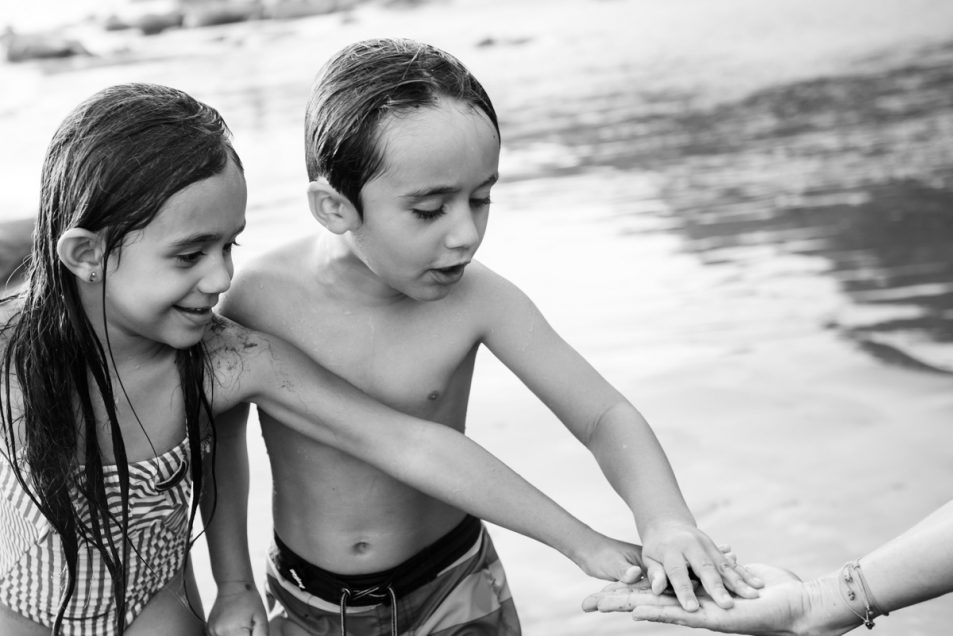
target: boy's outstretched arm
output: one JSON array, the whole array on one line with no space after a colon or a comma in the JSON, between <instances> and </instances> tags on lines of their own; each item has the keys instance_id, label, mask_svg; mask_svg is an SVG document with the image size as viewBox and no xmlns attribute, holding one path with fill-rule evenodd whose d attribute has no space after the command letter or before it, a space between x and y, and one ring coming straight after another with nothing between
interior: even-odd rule
<instances>
[{"instance_id":1,"label":"boy's outstretched arm","mask_svg":"<svg viewBox=\"0 0 953 636\"><path fill-rule=\"evenodd\" d=\"M723 607L731 607L732 600L727 588L744 597L756 596L760 581L726 556L697 525L683 498L671 467L655 435L641 414L580 355L557 334L526 295L512 284L486 270L483 292L494 299L492 303L483 302L480 306L487 307L487 324L484 341L493 353L527 385L592 453L610 484L632 511L643 545L644 563L653 589L660 594L669 580L682 606L691 611L699 606L689 574L690 568L711 596Z\"/></svg>"},{"instance_id":2,"label":"boy's outstretched arm","mask_svg":"<svg viewBox=\"0 0 953 636\"><path fill-rule=\"evenodd\" d=\"M571 559L589 575L609 580L635 581L641 573L640 547L608 538L582 523L472 440L455 429L401 413L378 402L278 338L246 329L223 319L210 343L220 384L214 393L215 412L231 408L239 402L251 402L297 433L361 459L417 489L480 518L545 543Z\"/></svg>"},{"instance_id":3,"label":"boy's outstretched arm","mask_svg":"<svg viewBox=\"0 0 953 636\"><path fill-rule=\"evenodd\" d=\"M202 511L211 566L217 589L217 595L208 617L207 633L211 636L267 636L268 630L266 613L255 583L249 552L247 532L248 466L246 435L249 404L240 404L225 413L216 416L215 476L214 483L206 482L202 500Z\"/></svg>"}]
</instances>

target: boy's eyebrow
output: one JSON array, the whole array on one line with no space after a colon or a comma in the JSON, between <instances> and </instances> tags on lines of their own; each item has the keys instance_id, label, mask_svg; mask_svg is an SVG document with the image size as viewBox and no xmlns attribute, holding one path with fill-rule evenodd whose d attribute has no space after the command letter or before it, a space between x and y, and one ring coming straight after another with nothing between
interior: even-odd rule
<instances>
[{"instance_id":1,"label":"boy's eyebrow","mask_svg":"<svg viewBox=\"0 0 953 636\"><path fill-rule=\"evenodd\" d=\"M436 187L426 188L401 195L402 199L416 199L425 198L431 196L446 194L452 194L461 190L456 186L438 186ZM497 182L499 178L498 173L494 173L484 181L478 185L476 189L491 186Z\"/></svg>"}]
</instances>

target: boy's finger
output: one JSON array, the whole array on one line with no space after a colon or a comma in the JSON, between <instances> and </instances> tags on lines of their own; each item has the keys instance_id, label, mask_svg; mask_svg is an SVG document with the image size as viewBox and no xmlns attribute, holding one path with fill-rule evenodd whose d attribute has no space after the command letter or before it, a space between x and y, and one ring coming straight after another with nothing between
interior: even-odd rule
<instances>
[{"instance_id":1,"label":"boy's finger","mask_svg":"<svg viewBox=\"0 0 953 636\"><path fill-rule=\"evenodd\" d=\"M686 611L693 612L699 608L699 604L694 592L694 586L689 576L689 565L681 558L666 562L665 567L665 572L668 577L670 586L680 604Z\"/></svg>"},{"instance_id":2,"label":"boy's finger","mask_svg":"<svg viewBox=\"0 0 953 636\"><path fill-rule=\"evenodd\" d=\"M757 598L759 594L755 586L759 587L763 587L763 581L751 573L745 567L734 562L728 562L721 566L724 585L731 591L744 598Z\"/></svg>"},{"instance_id":3,"label":"boy's finger","mask_svg":"<svg viewBox=\"0 0 953 636\"><path fill-rule=\"evenodd\" d=\"M736 585L751 589L742 581L740 576L734 570L734 564L723 556L715 557L717 561L704 553L691 563L692 568L706 591L719 607L726 609L733 607L734 602L726 587L727 582L732 588Z\"/></svg>"},{"instance_id":4,"label":"boy's finger","mask_svg":"<svg viewBox=\"0 0 953 636\"><path fill-rule=\"evenodd\" d=\"M759 577L742 564L738 564L735 560L734 565L734 569L747 584L753 588L763 588L765 584L764 580Z\"/></svg>"}]
</instances>

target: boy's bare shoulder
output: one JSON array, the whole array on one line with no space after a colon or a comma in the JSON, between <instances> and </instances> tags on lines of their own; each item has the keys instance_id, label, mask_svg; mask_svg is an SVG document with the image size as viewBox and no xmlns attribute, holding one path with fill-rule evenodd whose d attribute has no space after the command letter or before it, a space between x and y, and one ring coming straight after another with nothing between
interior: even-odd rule
<instances>
[{"instance_id":1,"label":"boy's bare shoulder","mask_svg":"<svg viewBox=\"0 0 953 636\"><path fill-rule=\"evenodd\" d=\"M300 286L303 276L302 261L309 257L313 238L309 237L290 242L262 254L242 264L236 271L230 289L223 297L218 307L219 313L246 325L253 325L259 311L268 311L270 306L286 302L294 289Z\"/></svg>"},{"instance_id":2,"label":"boy's bare shoulder","mask_svg":"<svg viewBox=\"0 0 953 636\"><path fill-rule=\"evenodd\" d=\"M485 310L503 307L512 302L521 302L529 299L516 284L487 266L477 261L473 261L468 268L459 290L467 302L476 304Z\"/></svg>"}]
</instances>

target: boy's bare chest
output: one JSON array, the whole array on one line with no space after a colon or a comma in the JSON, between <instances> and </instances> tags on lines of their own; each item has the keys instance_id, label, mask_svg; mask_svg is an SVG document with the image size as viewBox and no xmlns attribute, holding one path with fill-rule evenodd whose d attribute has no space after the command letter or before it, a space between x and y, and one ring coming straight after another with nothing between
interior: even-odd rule
<instances>
[{"instance_id":1,"label":"boy's bare chest","mask_svg":"<svg viewBox=\"0 0 953 636\"><path fill-rule=\"evenodd\" d=\"M405 412L431 416L439 412L465 411L477 345L476 338L465 322L455 318L452 313L425 306L419 311L387 311L379 309L347 309L326 304L316 304L305 310L299 317L288 324L290 336L285 336L313 359L376 398Z\"/></svg>"}]
</instances>

